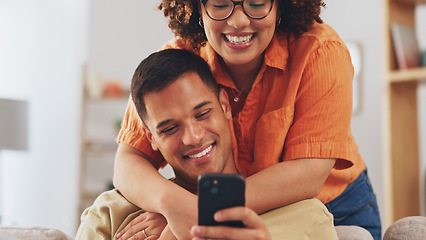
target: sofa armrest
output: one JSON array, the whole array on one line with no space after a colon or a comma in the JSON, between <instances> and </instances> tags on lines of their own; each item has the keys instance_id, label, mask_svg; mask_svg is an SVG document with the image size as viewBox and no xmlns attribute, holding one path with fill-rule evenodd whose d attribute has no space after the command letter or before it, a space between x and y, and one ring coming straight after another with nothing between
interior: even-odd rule
<instances>
[{"instance_id":1,"label":"sofa armrest","mask_svg":"<svg viewBox=\"0 0 426 240\"><path fill-rule=\"evenodd\" d=\"M422 216L411 216L400 219L389 226L385 233L383 240L422 240L426 239L426 217Z\"/></svg>"},{"instance_id":2,"label":"sofa armrest","mask_svg":"<svg viewBox=\"0 0 426 240\"><path fill-rule=\"evenodd\" d=\"M73 240L61 231L57 229L50 228L36 227L27 228L23 227L0 226L0 238L14 239L25 240Z\"/></svg>"}]
</instances>

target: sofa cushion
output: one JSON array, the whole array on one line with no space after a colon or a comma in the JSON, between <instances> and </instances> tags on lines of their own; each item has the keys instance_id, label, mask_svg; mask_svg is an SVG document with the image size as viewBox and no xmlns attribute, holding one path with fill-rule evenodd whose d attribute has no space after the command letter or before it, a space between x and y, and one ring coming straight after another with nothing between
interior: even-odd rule
<instances>
[{"instance_id":1,"label":"sofa cushion","mask_svg":"<svg viewBox=\"0 0 426 240\"><path fill-rule=\"evenodd\" d=\"M344 226L340 225L342 226L335 226L335 227L338 237L339 240L373 240L373 238L369 231L361 227L357 226Z\"/></svg>"},{"instance_id":2,"label":"sofa cushion","mask_svg":"<svg viewBox=\"0 0 426 240\"><path fill-rule=\"evenodd\" d=\"M410 217L406 217L399 220L390 225L386 231L383 240L422 240L426 239L426 217L420 216L412 216Z\"/></svg>"}]
</instances>

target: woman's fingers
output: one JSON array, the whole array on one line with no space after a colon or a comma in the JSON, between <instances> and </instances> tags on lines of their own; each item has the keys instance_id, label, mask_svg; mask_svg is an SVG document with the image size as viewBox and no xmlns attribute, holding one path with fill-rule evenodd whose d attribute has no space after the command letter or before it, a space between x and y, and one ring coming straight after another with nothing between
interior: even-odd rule
<instances>
[{"instance_id":1,"label":"woman's fingers","mask_svg":"<svg viewBox=\"0 0 426 240\"><path fill-rule=\"evenodd\" d=\"M145 228L147 227L143 222L146 218L147 215L146 212L141 214L130 222L124 229L117 234L117 238L120 239L126 240L131 238L131 237L139 232L140 232Z\"/></svg>"},{"instance_id":2,"label":"woman's fingers","mask_svg":"<svg viewBox=\"0 0 426 240\"><path fill-rule=\"evenodd\" d=\"M157 239L161 234L167 223L166 219L160 214L148 212L144 212L134 219L121 231L117 234L117 238L121 240L144 239Z\"/></svg>"}]
</instances>

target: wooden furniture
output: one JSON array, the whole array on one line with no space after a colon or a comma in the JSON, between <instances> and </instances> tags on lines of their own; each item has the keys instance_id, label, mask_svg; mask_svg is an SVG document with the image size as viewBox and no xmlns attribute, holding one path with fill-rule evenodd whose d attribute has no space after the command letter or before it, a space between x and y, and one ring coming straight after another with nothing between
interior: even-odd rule
<instances>
[{"instance_id":1,"label":"wooden furniture","mask_svg":"<svg viewBox=\"0 0 426 240\"><path fill-rule=\"evenodd\" d=\"M387 135L385 141L387 146L385 156L386 161L385 170L389 170L390 174L388 178L389 183L387 191L389 193L386 199L388 208L387 210L389 218L387 221L393 222L404 217L416 215L420 215L420 179L419 146L417 102L417 86L422 81L426 81L426 67L404 70L398 70L392 44L390 26L394 22L411 26L415 26L415 11L417 4L426 3L426 0L384 0L385 13L384 29L385 27L385 55L386 63L385 75L387 92L386 97L386 131Z\"/></svg>"},{"instance_id":2,"label":"wooden furniture","mask_svg":"<svg viewBox=\"0 0 426 240\"><path fill-rule=\"evenodd\" d=\"M114 162L115 155L118 145L115 140L119 130L119 125L124 115L129 97L129 92L123 92L120 96L112 97L108 97L102 94L98 96L91 96L84 88L82 105L81 134L81 150L80 167L79 190L79 201L78 214L80 215L84 209L92 205L97 196L104 191L109 190L112 186L112 182Z\"/></svg>"}]
</instances>

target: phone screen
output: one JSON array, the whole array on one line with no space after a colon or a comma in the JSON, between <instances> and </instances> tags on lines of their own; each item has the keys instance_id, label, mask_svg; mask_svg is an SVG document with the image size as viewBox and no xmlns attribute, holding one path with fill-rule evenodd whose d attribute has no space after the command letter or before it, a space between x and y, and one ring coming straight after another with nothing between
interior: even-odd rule
<instances>
[{"instance_id":1,"label":"phone screen","mask_svg":"<svg viewBox=\"0 0 426 240\"><path fill-rule=\"evenodd\" d=\"M199 225L208 225L212 226L217 225L223 225L237 227L244 227L243 223L239 221L222 222L220 223L214 220L213 216L215 212L222 209L245 205L245 182L244 177L238 174L204 174L199 176L198 181L198 190L199 200L198 204L199 214Z\"/></svg>"}]
</instances>

